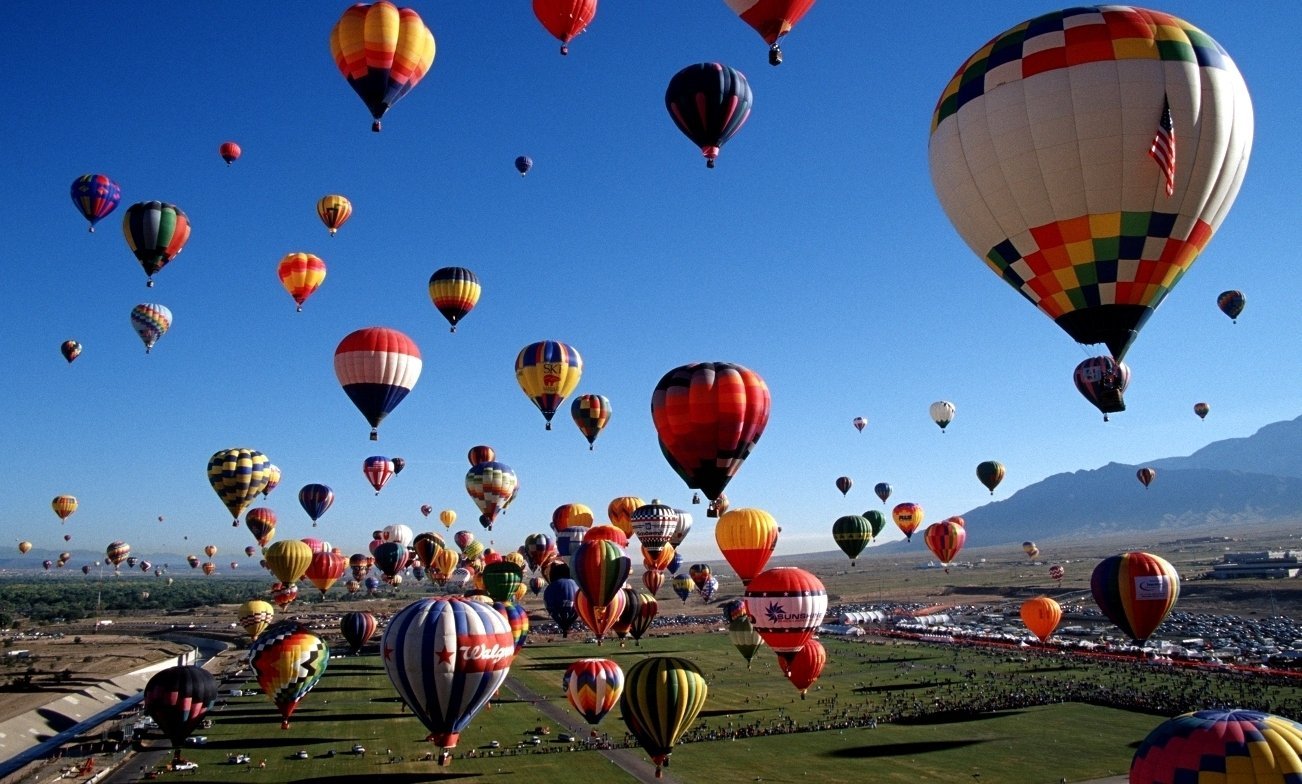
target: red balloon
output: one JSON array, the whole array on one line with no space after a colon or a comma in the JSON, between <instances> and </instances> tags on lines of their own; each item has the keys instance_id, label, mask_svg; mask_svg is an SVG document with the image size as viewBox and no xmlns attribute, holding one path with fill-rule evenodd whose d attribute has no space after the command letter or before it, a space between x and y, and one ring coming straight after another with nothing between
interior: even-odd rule
<instances>
[{"instance_id":1,"label":"red balloon","mask_svg":"<svg viewBox=\"0 0 1302 784\"><path fill-rule=\"evenodd\" d=\"M649 570L643 573L642 582L652 596L656 595L665 582L665 570Z\"/></svg>"},{"instance_id":2,"label":"red balloon","mask_svg":"<svg viewBox=\"0 0 1302 784\"><path fill-rule=\"evenodd\" d=\"M597 9L597 0L533 0L532 6L534 14L549 33L562 42L560 53L567 56L569 42L582 33L594 17Z\"/></svg>"},{"instance_id":3,"label":"red balloon","mask_svg":"<svg viewBox=\"0 0 1302 784\"><path fill-rule=\"evenodd\" d=\"M819 579L807 571L794 567L775 567L759 574L746 586L745 594L749 607L755 618L754 625L761 638L776 652L788 668L798 652L804 647L823 620L828 604L826 589Z\"/></svg>"},{"instance_id":4,"label":"red balloon","mask_svg":"<svg viewBox=\"0 0 1302 784\"><path fill-rule=\"evenodd\" d=\"M240 146L236 143L232 141L228 141L220 144L219 153L228 166L240 157L242 153Z\"/></svg>"},{"instance_id":5,"label":"red balloon","mask_svg":"<svg viewBox=\"0 0 1302 784\"><path fill-rule=\"evenodd\" d=\"M948 573L948 564L952 562L965 543L966 529L950 519L929 525L924 534L924 540L929 550L945 565Z\"/></svg>"},{"instance_id":6,"label":"red balloon","mask_svg":"<svg viewBox=\"0 0 1302 784\"><path fill-rule=\"evenodd\" d=\"M597 640L597 644L601 645L605 635L624 612L627 602L627 595L622 590L616 592L613 599L607 605L595 605L590 601L585 593L581 592L577 595L575 603L578 614L587 626L591 629Z\"/></svg>"},{"instance_id":7,"label":"red balloon","mask_svg":"<svg viewBox=\"0 0 1302 784\"><path fill-rule=\"evenodd\" d=\"M820 676L827 661L827 654L823 645L816 639L811 638L791 661L787 673L787 677L800 692L803 700L807 691Z\"/></svg>"},{"instance_id":8,"label":"red balloon","mask_svg":"<svg viewBox=\"0 0 1302 784\"><path fill-rule=\"evenodd\" d=\"M587 529L583 539L584 542L603 540L614 542L618 547L625 548L628 546L628 537L618 528L612 525L594 525Z\"/></svg>"}]
</instances>

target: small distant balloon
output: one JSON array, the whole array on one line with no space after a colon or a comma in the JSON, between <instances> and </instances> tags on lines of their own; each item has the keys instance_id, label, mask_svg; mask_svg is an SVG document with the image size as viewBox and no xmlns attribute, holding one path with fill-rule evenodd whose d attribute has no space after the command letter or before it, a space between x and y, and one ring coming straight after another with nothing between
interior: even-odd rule
<instances>
[{"instance_id":1,"label":"small distant balloon","mask_svg":"<svg viewBox=\"0 0 1302 784\"><path fill-rule=\"evenodd\" d=\"M352 213L352 204L346 197L336 194L331 194L322 197L317 203L316 207L319 218L328 229L330 235L334 236L339 228L348 220Z\"/></svg>"},{"instance_id":2,"label":"small distant balloon","mask_svg":"<svg viewBox=\"0 0 1302 784\"><path fill-rule=\"evenodd\" d=\"M1123 394L1129 384L1130 372L1128 366L1110 356L1100 356L1083 360L1076 368L1073 376L1075 384L1082 395L1104 414L1104 422L1108 421L1108 414L1125 411Z\"/></svg>"},{"instance_id":3,"label":"small distant balloon","mask_svg":"<svg viewBox=\"0 0 1302 784\"><path fill-rule=\"evenodd\" d=\"M515 168L523 178L529 172L533 165L533 163L530 157L522 155L516 158L514 164Z\"/></svg>"},{"instance_id":4,"label":"small distant balloon","mask_svg":"<svg viewBox=\"0 0 1302 784\"><path fill-rule=\"evenodd\" d=\"M1143 484L1146 489L1150 486L1156 476L1156 470L1150 467L1144 467L1137 470L1136 475L1138 480Z\"/></svg>"},{"instance_id":5,"label":"small distant balloon","mask_svg":"<svg viewBox=\"0 0 1302 784\"><path fill-rule=\"evenodd\" d=\"M1199 402L1194 405L1194 413L1201 419L1205 419L1210 411L1210 405L1204 402Z\"/></svg>"},{"instance_id":6,"label":"small distant balloon","mask_svg":"<svg viewBox=\"0 0 1302 784\"><path fill-rule=\"evenodd\" d=\"M81 355L83 348L81 344L75 340L66 340L61 345L60 350L66 361L70 364Z\"/></svg>"},{"instance_id":7,"label":"small distant balloon","mask_svg":"<svg viewBox=\"0 0 1302 784\"><path fill-rule=\"evenodd\" d=\"M1246 304L1246 298L1242 291L1234 290L1228 290L1218 295L1217 300L1218 307L1224 314L1232 319L1232 323L1237 323L1237 318L1242 312Z\"/></svg>"},{"instance_id":8,"label":"small distant balloon","mask_svg":"<svg viewBox=\"0 0 1302 784\"><path fill-rule=\"evenodd\" d=\"M934 423L944 432L945 428L952 422L955 414L955 407L953 403L946 401L938 401L931 404L929 411L931 417Z\"/></svg>"},{"instance_id":9,"label":"small distant balloon","mask_svg":"<svg viewBox=\"0 0 1302 784\"><path fill-rule=\"evenodd\" d=\"M236 142L230 141L226 141L219 146L219 154L229 167L235 161L239 159L242 153L242 149Z\"/></svg>"},{"instance_id":10,"label":"small distant balloon","mask_svg":"<svg viewBox=\"0 0 1302 784\"><path fill-rule=\"evenodd\" d=\"M89 223L89 231L94 232L96 223L114 211L121 201L121 188L105 174L85 174L73 181L71 188L71 197L74 204Z\"/></svg>"},{"instance_id":11,"label":"small distant balloon","mask_svg":"<svg viewBox=\"0 0 1302 784\"><path fill-rule=\"evenodd\" d=\"M858 432L862 432L864 430L868 423L867 419L861 416L853 418L852 423Z\"/></svg>"}]
</instances>

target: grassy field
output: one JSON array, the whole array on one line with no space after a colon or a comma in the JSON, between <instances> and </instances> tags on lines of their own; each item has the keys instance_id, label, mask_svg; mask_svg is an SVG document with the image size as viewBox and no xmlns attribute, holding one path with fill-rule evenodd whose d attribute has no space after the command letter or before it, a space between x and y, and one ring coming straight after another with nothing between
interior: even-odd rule
<instances>
[{"instance_id":1,"label":"grassy field","mask_svg":"<svg viewBox=\"0 0 1302 784\"><path fill-rule=\"evenodd\" d=\"M710 681L710 697L689 741L678 745L667 773L681 782L860 780L870 770L873 780L957 782L996 781L1010 784L1086 780L1126 772L1136 745L1163 717L1072 702L1053 705L1007 707L975 715L935 711L1000 694L1016 703L1017 690L1085 683L1093 690L1151 688L1157 693L1180 693L1180 677L1067 660L1051 661L987 651L905 643L876 644L824 638L831 658L822 678L804 701L779 672L773 653L761 648L750 671L723 634L707 633L643 640L641 647L554 642L527 646L512 666L512 677L566 710L569 721L561 725L506 691L464 731L453 766L444 770L420 759L434 748L424 741L425 729L400 707L376 655L334 659L321 683L303 702L289 730L280 731L278 713L263 695L231 698L214 712L207 746L186 750L186 757L202 764L195 781L229 781L232 777L251 782L327 781L379 776L389 781L470 780L518 774L576 784L632 780L603 755L559 742L559 733L586 727L560 693L561 674L573 659L601 655L628 666L645 655L670 654L691 657ZM625 727L616 708L597 729L619 746L625 741ZM1235 685L1199 681L1209 698L1235 698ZM708 741L710 735L730 734L743 727L770 735ZM552 729L539 746L525 745L540 724ZM224 764L228 753L250 754L251 766ZM348 752L355 742L368 748L365 757ZM874 729L862 725L873 716L883 719ZM308 752L309 760L293 759L299 748Z\"/></svg>"}]
</instances>

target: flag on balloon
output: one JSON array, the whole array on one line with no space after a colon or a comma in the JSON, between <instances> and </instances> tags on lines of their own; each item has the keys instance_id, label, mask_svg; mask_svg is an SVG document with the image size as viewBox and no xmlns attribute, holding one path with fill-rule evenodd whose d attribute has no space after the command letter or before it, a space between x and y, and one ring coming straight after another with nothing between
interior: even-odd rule
<instances>
[{"instance_id":1,"label":"flag on balloon","mask_svg":"<svg viewBox=\"0 0 1302 784\"><path fill-rule=\"evenodd\" d=\"M1168 197L1173 196L1175 185L1176 141L1168 97L1164 95L1164 106L1155 137L1150 149L1149 154L1157 163L1165 178L1165 191Z\"/></svg>"}]
</instances>

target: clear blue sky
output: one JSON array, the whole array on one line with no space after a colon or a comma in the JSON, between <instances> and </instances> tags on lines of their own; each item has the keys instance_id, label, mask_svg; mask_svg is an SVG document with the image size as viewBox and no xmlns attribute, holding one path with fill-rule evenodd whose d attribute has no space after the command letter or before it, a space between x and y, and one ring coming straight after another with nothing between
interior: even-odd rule
<instances>
[{"instance_id":1,"label":"clear blue sky","mask_svg":"<svg viewBox=\"0 0 1302 784\"><path fill-rule=\"evenodd\" d=\"M524 2L415 2L439 44L433 69L372 134L368 112L333 66L327 36L346 3L175 3L164 14L140 4L74 3L14 8L6 17L10 75L4 84L7 209L0 213L4 354L0 519L8 540L97 550L120 537L140 551L193 551L214 542L220 563L252 541L207 486L205 463L218 448L257 447L284 470L283 484L266 502L280 513L279 538L318 535L353 553L387 523L442 529L418 507L456 508L467 528L482 534L463 484L468 446L489 443L520 475L522 493L490 537L504 550L545 528L556 505L579 500L603 514L609 499L628 493L685 507L691 494L660 456L648 406L663 373L689 361L735 361L760 372L772 389L773 415L763 438L727 492L735 505L766 508L784 527L779 554L832 549L831 521L879 505L870 488L884 480L936 520L989 502L973 471L980 460L1001 459L1009 472L997 498L1056 472L1179 454L1302 412L1302 357L1294 276L1302 102L1292 57L1302 9L1290 3L1167 2L1163 7L1210 32L1235 58L1254 100L1257 133L1247 179L1228 220L1131 349L1128 410L1106 425L1071 385L1070 371L1087 353L975 259L939 208L926 166L930 113L946 81L973 50L1015 23L1057 7L1026 2L895 5L829 0L817 4L785 43L786 64L771 69L763 42L719 1L603 2L595 22L564 59ZM347 332L376 323L405 331L421 346L426 368L413 394L383 423L379 444L333 377L332 350ZM665 113L663 89L678 68L712 59L744 70L756 96L751 118L710 171ZM513 361L522 345L546 338L575 345L587 362L580 390L609 396L615 416L591 453L564 409L552 433L514 382ZM180 204L195 226L189 244L149 289L119 230L126 205L151 198ZM483 300L454 336L429 301L425 283L436 267L472 267L484 282ZM123 204L92 236L67 197L70 181L85 172L106 172L123 186ZM291 250L317 253L330 267L325 284L299 314L276 278L276 262ZM170 306L176 323L148 357L127 319L139 301ZM348 195L356 213L333 240L315 217L314 201L330 191ZM376 498L360 472L369 454L405 457L409 467ZM294 497L305 482L331 484L338 500L315 530ZM717 557L703 505L683 550L689 560ZM1214 308L1217 292L1240 287L1249 305L1236 326ZM956 403L957 419L943 435L926 415L938 398ZM76 494L82 508L62 526L48 506L56 493ZM227 139L241 143L245 156L227 169L216 150ZM85 355L68 367L57 349L69 337L84 343ZM536 161L525 180L511 166L520 153ZM844 500L832 482L844 473L857 483ZM1205 422L1190 410L1201 399L1213 407ZM849 423L859 414L871 422L861 435Z\"/></svg>"}]
</instances>

